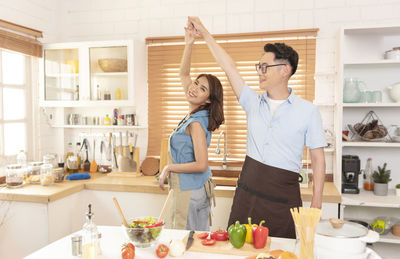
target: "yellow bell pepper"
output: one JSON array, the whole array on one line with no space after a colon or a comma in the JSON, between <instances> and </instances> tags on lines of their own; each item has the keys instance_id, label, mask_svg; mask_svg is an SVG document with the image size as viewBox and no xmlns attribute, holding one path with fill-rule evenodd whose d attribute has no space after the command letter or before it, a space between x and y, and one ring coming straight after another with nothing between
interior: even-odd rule
<instances>
[{"instance_id":1,"label":"yellow bell pepper","mask_svg":"<svg viewBox=\"0 0 400 259\"><path fill-rule=\"evenodd\" d=\"M257 224L251 224L251 217L248 217L248 224L244 224L244 227L245 225L247 231L246 234L245 242L248 243L252 244L253 242L252 230L253 226L256 226L257 228Z\"/></svg>"}]
</instances>

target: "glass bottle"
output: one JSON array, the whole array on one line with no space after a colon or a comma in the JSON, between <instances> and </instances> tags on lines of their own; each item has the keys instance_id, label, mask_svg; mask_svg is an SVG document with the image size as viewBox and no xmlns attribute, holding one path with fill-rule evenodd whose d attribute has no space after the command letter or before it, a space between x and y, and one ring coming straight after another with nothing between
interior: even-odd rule
<instances>
[{"instance_id":1,"label":"glass bottle","mask_svg":"<svg viewBox=\"0 0 400 259\"><path fill-rule=\"evenodd\" d=\"M110 119L108 114L106 114L106 118L105 116L103 123L105 125L111 125L111 119Z\"/></svg>"},{"instance_id":2,"label":"glass bottle","mask_svg":"<svg viewBox=\"0 0 400 259\"><path fill-rule=\"evenodd\" d=\"M78 101L79 99L79 85L76 85L75 93L74 100Z\"/></svg>"},{"instance_id":3,"label":"glass bottle","mask_svg":"<svg viewBox=\"0 0 400 259\"><path fill-rule=\"evenodd\" d=\"M18 154L17 155L17 164L19 164L23 166L26 166L27 160L26 154L25 154L24 150L20 150Z\"/></svg>"},{"instance_id":4,"label":"glass bottle","mask_svg":"<svg viewBox=\"0 0 400 259\"><path fill-rule=\"evenodd\" d=\"M99 240L97 226L94 224L93 219L93 215L94 215L91 211L91 204L89 204L88 207L88 211L85 224L83 225L82 234L82 258L85 259L97 259L99 250Z\"/></svg>"},{"instance_id":5,"label":"glass bottle","mask_svg":"<svg viewBox=\"0 0 400 259\"><path fill-rule=\"evenodd\" d=\"M65 172L71 172L68 167L67 164L68 157L73 156L74 156L72 143L70 141L67 145L66 153L65 158L65 163L64 168Z\"/></svg>"},{"instance_id":6,"label":"glass bottle","mask_svg":"<svg viewBox=\"0 0 400 259\"><path fill-rule=\"evenodd\" d=\"M367 161L366 166L364 170L364 190L371 191L375 190L374 189L374 184L372 176L373 172L372 165L372 158L368 158Z\"/></svg>"}]
</instances>

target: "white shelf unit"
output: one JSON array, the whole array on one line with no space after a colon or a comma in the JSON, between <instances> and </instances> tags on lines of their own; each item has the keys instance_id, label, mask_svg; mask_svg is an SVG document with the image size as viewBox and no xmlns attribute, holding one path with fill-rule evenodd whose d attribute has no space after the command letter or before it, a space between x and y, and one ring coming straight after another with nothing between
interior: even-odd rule
<instances>
[{"instance_id":1,"label":"white shelf unit","mask_svg":"<svg viewBox=\"0 0 400 259\"><path fill-rule=\"evenodd\" d=\"M400 208L400 196L395 196L395 189L390 189L387 196L377 196L371 191L360 190L360 194L356 195L352 194L342 194L342 205L353 206L379 207L396 208Z\"/></svg>"},{"instance_id":2,"label":"white shelf unit","mask_svg":"<svg viewBox=\"0 0 400 259\"><path fill-rule=\"evenodd\" d=\"M147 126L135 126L117 125L52 125L52 127L57 128L77 129L147 129Z\"/></svg>"},{"instance_id":3,"label":"white shelf unit","mask_svg":"<svg viewBox=\"0 0 400 259\"><path fill-rule=\"evenodd\" d=\"M344 103L343 106L345 108L386 108L390 107L394 108L396 107L400 108L400 103Z\"/></svg>"},{"instance_id":4,"label":"white shelf unit","mask_svg":"<svg viewBox=\"0 0 400 259\"><path fill-rule=\"evenodd\" d=\"M83 101L41 101L40 104L41 107L63 107L67 108L72 107L134 107L133 103L129 100L109 100L93 101L85 100L87 101L81 100Z\"/></svg>"},{"instance_id":5,"label":"white shelf unit","mask_svg":"<svg viewBox=\"0 0 400 259\"><path fill-rule=\"evenodd\" d=\"M400 143L384 142L362 142L350 141L348 142L342 142L342 147L373 147L390 148L400 148Z\"/></svg>"},{"instance_id":6,"label":"white shelf unit","mask_svg":"<svg viewBox=\"0 0 400 259\"><path fill-rule=\"evenodd\" d=\"M398 45L400 41L400 25L380 26L343 28L340 33L340 53L339 60L336 99L337 105L335 109L336 116L335 131L339 133L347 129L348 124L354 124L361 121L368 112L372 110L376 112L379 117L387 128L391 125L400 125L400 103L395 103L389 97L386 88L391 85L400 81L400 61L383 59L384 52ZM378 165L382 166L387 161L391 174L392 180L388 196L377 196L372 192L360 190L360 194L342 194L341 217L363 220L371 223L377 216L389 215L400 218L400 197L394 195L393 185L400 183L400 162L398 158L400 154L400 142L382 142L342 141L342 134L336 134L336 165L337 171L334 176L336 186L341 190L342 180L342 155L359 155L361 166L364 170L366 159L372 156L374 171ZM354 77L366 83L368 91L382 90L382 103L343 103L344 78ZM400 238L390 234L381 236L380 242L387 243L400 244Z\"/></svg>"}]
</instances>

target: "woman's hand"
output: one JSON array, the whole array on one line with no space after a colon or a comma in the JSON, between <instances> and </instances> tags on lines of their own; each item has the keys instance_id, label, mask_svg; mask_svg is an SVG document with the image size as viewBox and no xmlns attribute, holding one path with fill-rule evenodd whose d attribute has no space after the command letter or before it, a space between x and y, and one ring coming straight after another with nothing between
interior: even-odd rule
<instances>
[{"instance_id":1,"label":"woman's hand","mask_svg":"<svg viewBox=\"0 0 400 259\"><path fill-rule=\"evenodd\" d=\"M193 44L195 40L199 35L196 31L193 25L188 21L187 27L183 28L185 29L185 40L186 44Z\"/></svg>"},{"instance_id":2,"label":"woman's hand","mask_svg":"<svg viewBox=\"0 0 400 259\"><path fill-rule=\"evenodd\" d=\"M194 28L197 33L204 37L205 34L209 32L207 30L204 26L200 20L199 17L195 16L189 16L188 19L188 23L190 23Z\"/></svg>"},{"instance_id":3,"label":"woman's hand","mask_svg":"<svg viewBox=\"0 0 400 259\"><path fill-rule=\"evenodd\" d=\"M165 190L164 184L165 180L170 173L171 172L168 165L166 166L165 166L160 176L158 181L159 187L163 190Z\"/></svg>"}]
</instances>

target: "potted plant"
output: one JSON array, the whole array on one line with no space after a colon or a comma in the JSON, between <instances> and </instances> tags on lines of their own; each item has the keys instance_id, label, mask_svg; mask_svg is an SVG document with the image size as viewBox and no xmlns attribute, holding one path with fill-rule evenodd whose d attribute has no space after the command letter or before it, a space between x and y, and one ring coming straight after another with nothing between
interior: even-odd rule
<instances>
[{"instance_id":1,"label":"potted plant","mask_svg":"<svg viewBox=\"0 0 400 259\"><path fill-rule=\"evenodd\" d=\"M378 166L378 171L375 170L372 176L374 181L374 194L377 195L382 196L386 196L388 192L388 182L392 180L390 177L391 170L388 170L386 169L387 163L384 163L383 167Z\"/></svg>"},{"instance_id":2,"label":"potted plant","mask_svg":"<svg viewBox=\"0 0 400 259\"><path fill-rule=\"evenodd\" d=\"M396 187L395 191L396 189L396 196L400 196L400 184L397 184Z\"/></svg>"}]
</instances>

